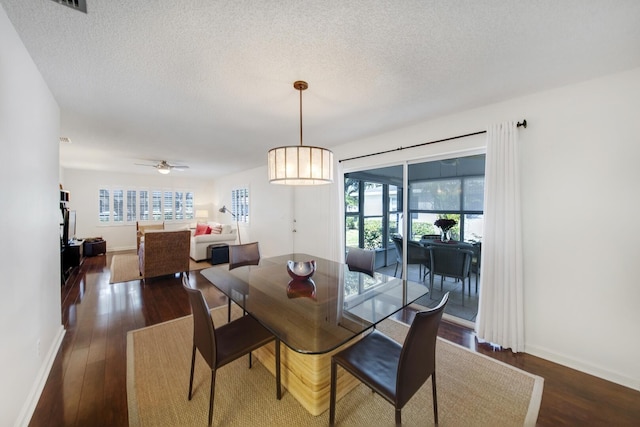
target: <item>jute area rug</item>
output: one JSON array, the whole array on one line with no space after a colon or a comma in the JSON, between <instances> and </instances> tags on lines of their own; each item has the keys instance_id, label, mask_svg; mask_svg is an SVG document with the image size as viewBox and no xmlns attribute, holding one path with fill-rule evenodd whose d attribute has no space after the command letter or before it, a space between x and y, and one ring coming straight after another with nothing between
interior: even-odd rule
<instances>
[{"instance_id":1,"label":"jute area rug","mask_svg":"<svg viewBox=\"0 0 640 427\"><path fill-rule=\"evenodd\" d=\"M210 370L198 353L194 381L194 395L191 401L187 400L192 344L192 317L188 316L168 322L129 332L127 338L127 393L130 426L207 426ZM437 375L439 422L441 426L512 426L535 425L542 396L543 379L446 341L439 338L437 346ZM275 395L275 377L258 361L254 360L253 368L248 369L248 359L244 357L218 370L216 378L213 425L221 426L328 426L328 410L316 417L310 415L285 389L279 402ZM361 384L337 402L336 424L346 426L394 426L394 410L392 406L365 386ZM433 425L431 382L427 380L425 384L402 410L403 425L411 426ZM388 319L377 328L402 342L408 329L405 325ZM226 320L226 307L211 310L214 324L224 324ZM242 314L235 306L234 317Z\"/></svg>"},{"instance_id":2,"label":"jute area rug","mask_svg":"<svg viewBox=\"0 0 640 427\"><path fill-rule=\"evenodd\" d=\"M117 283L143 279L142 278L139 273L139 266L138 255L133 253L127 254L117 254L113 255L110 267L110 284ZM196 262L190 259L190 271L194 271L206 268L211 267L211 264L205 261L200 262Z\"/></svg>"}]
</instances>

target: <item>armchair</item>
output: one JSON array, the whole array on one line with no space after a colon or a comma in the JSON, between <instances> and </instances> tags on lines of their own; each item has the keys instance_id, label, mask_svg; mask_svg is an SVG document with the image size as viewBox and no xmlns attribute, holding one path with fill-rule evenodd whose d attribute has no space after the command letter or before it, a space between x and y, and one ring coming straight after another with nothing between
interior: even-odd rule
<instances>
[{"instance_id":1,"label":"armchair","mask_svg":"<svg viewBox=\"0 0 640 427\"><path fill-rule=\"evenodd\" d=\"M140 224L140 222L136 222L136 251L138 251L140 247L140 243L144 240L145 231L150 230L164 230L164 222L151 224Z\"/></svg>"},{"instance_id":2,"label":"armchair","mask_svg":"<svg viewBox=\"0 0 640 427\"><path fill-rule=\"evenodd\" d=\"M179 231L160 231L146 234L143 243L142 241L138 252L139 258L139 266L140 274L144 279L148 278L177 273L189 273L189 256L190 234L190 230L181 230Z\"/></svg>"}]
</instances>

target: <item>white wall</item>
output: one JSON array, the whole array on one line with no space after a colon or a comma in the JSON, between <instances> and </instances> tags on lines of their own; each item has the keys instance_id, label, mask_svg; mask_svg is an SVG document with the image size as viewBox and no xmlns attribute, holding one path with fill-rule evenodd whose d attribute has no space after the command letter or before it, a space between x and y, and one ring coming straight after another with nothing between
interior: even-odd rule
<instances>
[{"instance_id":1,"label":"white wall","mask_svg":"<svg viewBox=\"0 0 640 427\"><path fill-rule=\"evenodd\" d=\"M215 181L214 203L215 221L227 223L232 222L231 214L221 214L217 211L225 204L228 208L231 204L231 191L236 188L249 187L250 211L250 224L239 224L242 243L259 241L261 256L266 257L289 253L293 252L293 192L291 187L279 185L268 184L266 165L241 173L227 176Z\"/></svg>"},{"instance_id":2,"label":"white wall","mask_svg":"<svg viewBox=\"0 0 640 427\"><path fill-rule=\"evenodd\" d=\"M1 6L0 6L0 142L3 166L0 170L0 234L4 241L0 248L0 270L2 274L2 296L0 300L0 336L2 340L0 354L0 426L26 425L30 418L64 333L61 324L59 226L61 219L59 207L59 177L58 162L59 108Z\"/></svg>"},{"instance_id":3,"label":"white wall","mask_svg":"<svg viewBox=\"0 0 640 427\"><path fill-rule=\"evenodd\" d=\"M637 328L640 323L640 288L634 263L640 252L636 245L640 238L637 214L640 210L637 187L640 182L640 169L637 165L640 153L640 68L512 100L421 123L385 134L332 148L337 159L366 154L482 130L490 123L527 119L529 127L520 131L525 269L525 352L640 390L640 345ZM215 200L220 205L229 204L231 187L245 183L252 185L252 223L246 231L252 240L259 240L267 256L296 250L334 259L341 249L333 247L341 234L339 212L335 202L338 185L289 189L267 184L266 167L216 180ZM476 152L485 146L485 135L457 140L341 163L346 171ZM297 232L292 242L285 237L293 224ZM290 202L292 206L290 216L285 213Z\"/></svg>"},{"instance_id":4,"label":"white wall","mask_svg":"<svg viewBox=\"0 0 640 427\"><path fill-rule=\"evenodd\" d=\"M130 190L137 189L183 191L194 191L194 203L197 208L207 209L211 218L213 218L213 185L212 181L187 177L187 172L164 175L158 173L150 175L115 173L72 169L64 169L64 189L70 191L70 199L69 208L76 211L77 218L76 237L103 237L107 243L107 251L114 251L136 248L136 233L135 222L121 225L106 226L99 223L99 188ZM168 230L174 227L185 226L191 222L173 222L166 221L165 226Z\"/></svg>"},{"instance_id":5,"label":"white wall","mask_svg":"<svg viewBox=\"0 0 640 427\"><path fill-rule=\"evenodd\" d=\"M511 120L527 119L529 127L520 131L525 269L525 336L527 352L607 379L640 390L640 344L638 328L640 324L640 290L635 263L640 252L636 243L640 241L638 185L640 181L640 68L629 71L473 110L332 148L337 159L410 145L485 129L487 124ZM455 153L472 151L484 145L484 137L474 137L343 163L345 170L391 164L404 160L434 158L446 152ZM295 211L297 217L317 218L319 210L330 215L330 194L317 192L311 197L296 199ZM318 225L314 222L298 223L298 239L317 241Z\"/></svg>"}]
</instances>

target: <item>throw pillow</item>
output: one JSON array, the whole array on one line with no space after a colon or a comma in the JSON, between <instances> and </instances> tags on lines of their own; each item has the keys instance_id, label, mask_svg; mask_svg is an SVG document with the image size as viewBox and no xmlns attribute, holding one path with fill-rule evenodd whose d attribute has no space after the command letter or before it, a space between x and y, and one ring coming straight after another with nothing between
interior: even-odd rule
<instances>
[{"instance_id":1,"label":"throw pillow","mask_svg":"<svg viewBox=\"0 0 640 427\"><path fill-rule=\"evenodd\" d=\"M197 224L194 236L202 235L206 234L207 228L208 230L208 225L206 224Z\"/></svg>"},{"instance_id":2,"label":"throw pillow","mask_svg":"<svg viewBox=\"0 0 640 427\"><path fill-rule=\"evenodd\" d=\"M215 226L211 228L211 233L214 234L221 234L222 232L222 226Z\"/></svg>"},{"instance_id":3,"label":"throw pillow","mask_svg":"<svg viewBox=\"0 0 640 427\"><path fill-rule=\"evenodd\" d=\"M207 226L207 228L205 234L209 235L210 234L212 233L212 230L210 226Z\"/></svg>"}]
</instances>

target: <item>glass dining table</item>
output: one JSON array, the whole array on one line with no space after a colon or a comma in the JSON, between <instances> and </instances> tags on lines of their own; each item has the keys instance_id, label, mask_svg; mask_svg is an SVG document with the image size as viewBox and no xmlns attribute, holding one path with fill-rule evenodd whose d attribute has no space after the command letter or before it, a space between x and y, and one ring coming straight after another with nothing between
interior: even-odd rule
<instances>
[{"instance_id":1,"label":"glass dining table","mask_svg":"<svg viewBox=\"0 0 640 427\"><path fill-rule=\"evenodd\" d=\"M245 266L230 270L226 264L201 270L202 275L234 302L268 329L281 340L281 367L282 385L311 413L317 416L329 407L330 363L331 355L354 342L377 324L428 293L428 288L423 284L377 273L372 277L364 273L349 270L348 265L301 253L292 253L269 258L262 258L258 265ZM294 280L289 276L286 266L288 261L316 261L316 271L309 280ZM254 353L267 369L273 371L275 366L275 349L273 343L260 349ZM352 376L342 375L338 377L339 389L344 394L359 384Z\"/></svg>"}]
</instances>

